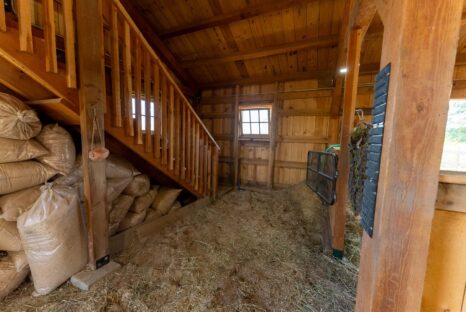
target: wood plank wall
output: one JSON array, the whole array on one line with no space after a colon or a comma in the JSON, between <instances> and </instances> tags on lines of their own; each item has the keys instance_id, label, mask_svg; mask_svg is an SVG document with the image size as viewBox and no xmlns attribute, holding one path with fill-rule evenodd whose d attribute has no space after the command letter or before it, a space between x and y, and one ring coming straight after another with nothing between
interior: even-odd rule
<instances>
[{"instance_id":1,"label":"wood plank wall","mask_svg":"<svg viewBox=\"0 0 466 312\"><path fill-rule=\"evenodd\" d=\"M329 142L329 126L332 89L319 87L318 80L306 80L271 84L239 86L239 107L272 106L278 89L278 98L277 143L275 153L273 183L274 187L283 187L305 181L307 156L309 150L323 151L329 144L338 142ZM201 117L221 147L219 175L221 184L231 184L233 171L233 152L234 140L233 131L236 117L234 113L235 101L235 87L203 90L200 106ZM239 172L240 184L244 186L266 186L268 178L269 139L246 139L239 137ZM372 86L364 87L365 83L372 83L373 76L361 76L362 86L359 90L357 108L370 108L372 99ZM370 122L370 116L366 115L365 119Z\"/></svg>"}]
</instances>

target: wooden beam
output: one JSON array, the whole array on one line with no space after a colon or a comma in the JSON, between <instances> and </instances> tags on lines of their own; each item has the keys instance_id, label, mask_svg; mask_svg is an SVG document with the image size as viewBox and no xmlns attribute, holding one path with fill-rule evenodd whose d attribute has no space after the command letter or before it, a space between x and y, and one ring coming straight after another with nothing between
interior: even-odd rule
<instances>
[{"instance_id":1,"label":"wooden beam","mask_svg":"<svg viewBox=\"0 0 466 312\"><path fill-rule=\"evenodd\" d=\"M442 153L451 87L464 1L394 0L387 4L381 65L391 64L391 72L384 132L380 173L378 184L373 238L363 234L356 307L357 312L382 311L420 311L424 285L431 229L438 186L440 161Z\"/></svg>"},{"instance_id":2,"label":"wooden beam","mask_svg":"<svg viewBox=\"0 0 466 312\"><path fill-rule=\"evenodd\" d=\"M205 18L191 23L172 28L159 32L160 38L164 40L170 38L187 34L205 29L232 23L238 21L247 19L264 14L282 10L302 3L306 3L310 1L317 1L315 0L283 0L279 1L273 1L256 5L248 5L246 8L213 16L209 18Z\"/></svg>"},{"instance_id":3,"label":"wooden beam","mask_svg":"<svg viewBox=\"0 0 466 312\"><path fill-rule=\"evenodd\" d=\"M342 122L340 143L341 147L338 163L338 177L336 190L337 200L331 211L332 221L331 219L332 231L332 247L335 254L342 255L344 250L344 239L346 220L346 210L348 202L348 185L350 161L349 158L349 147L351 135L354 127L354 119L356 104L359 70L359 64L361 52L361 47L363 38L361 29L358 28L351 31L349 39L348 50L347 74L345 82L345 86L343 110L343 118Z\"/></svg>"},{"instance_id":4,"label":"wooden beam","mask_svg":"<svg viewBox=\"0 0 466 312\"><path fill-rule=\"evenodd\" d=\"M236 84L235 91L235 95L234 114L232 122L233 141L232 148L232 153L234 160L232 173L233 171L233 187L239 187L239 130L239 108L240 86Z\"/></svg>"},{"instance_id":5,"label":"wooden beam","mask_svg":"<svg viewBox=\"0 0 466 312\"><path fill-rule=\"evenodd\" d=\"M87 215L87 222L89 249L89 266L95 270L97 260L109 255L109 243L108 220L106 202L106 184L105 161L91 161L87 156L91 148L105 147L104 116L105 95L103 92L106 78L102 76L103 60L101 56L101 47L103 43L102 30L103 26L102 15L102 0L81 0L76 2L76 7L78 43L79 75L80 82L79 95L81 125L81 132L84 191Z\"/></svg>"},{"instance_id":6,"label":"wooden beam","mask_svg":"<svg viewBox=\"0 0 466 312\"><path fill-rule=\"evenodd\" d=\"M183 88L183 92L189 91L188 96L195 96L197 89L197 84L186 71L182 68L174 55L156 33L142 13L138 5L135 1L127 0L119 0L129 14L134 20L141 32L155 51L159 54L161 59L175 74L180 81L184 83L186 88Z\"/></svg>"},{"instance_id":7,"label":"wooden beam","mask_svg":"<svg viewBox=\"0 0 466 312\"><path fill-rule=\"evenodd\" d=\"M210 65L216 65L231 62L248 60L266 57L280 54L284 54L289 52L311 48L315 48L332 47L338 45L338 38L335 36L326 36L328 37L317 38L313 38L272 46L246 51L237 52L226 55L222 55L211 57L185 60L180 64L184 67L189 68Z\"/></svg>"}]
</instances>

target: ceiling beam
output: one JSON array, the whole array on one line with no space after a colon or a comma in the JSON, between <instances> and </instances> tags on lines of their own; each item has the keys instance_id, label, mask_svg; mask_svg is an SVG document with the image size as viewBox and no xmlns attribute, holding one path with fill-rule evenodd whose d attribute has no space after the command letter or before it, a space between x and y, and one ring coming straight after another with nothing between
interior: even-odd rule
<instances>
[{"instance_id":1,"label":"ceiling beam","mask_svg":"<svg viewBox=\"0 0 466 312\"><path fill-rule=\"evenodd\" d=\"M302 80L309 80L316 79L323 82L330 87L334 85L335 70L316 70L318 71L298 72L275 75L268 75L255 77L235 79L205 83L199 85L203 89L209 89L233 86L237 84L240 85L252 85L279 82ZM360 75L364 75L375 74L379 71L380 65L379 63L371 63L369 64L361 64L359 69Z\"/></svg>"},{"instance_id":2,"label":"ceiling beam","mask_svg":"<svg viewBox=\"0 0 466 312\"><path fill-rule=\"evenodd\" d=\"M285 9L299 4L317 0L278 0L266 2L268 3L252 6L250 5L243 9L216 15L211 17L196 21L189 24L183 25L162 31L159 33L160 39L166 39L187 34L205 29L223 25L250 18L264 14ZM320 0L324 2L329 0Z\"/></svg>"},{"instance_id":3,"label":"ceiling beam","mask_svg":"<svg viewBox=\"0 0 466 312\"><path fill-rule=\"evenodd\" d=\"M197 90L197 84L189 74L182 68L174 55L156 33L145 17L141 14L140 9L135 1L127 0L120 0L120 1L128 13L133 19L136 25L152 47L159 55L161 59L176 76L185 86L187 88L181 88L187 95L191 97L195 95Z\"/></svg>"},{"instance_id":4,"label":"ceiling beam","mask_svg":"<svg viewBox=\"0 0 466 312\"><path fill-rule=\"evenodd\" d=\"M259 58L276 55L309 48L319 48L336 46L338 43L338 36L327 36L320 38L312 38L268 47L246 51L233 53L226 55L195 59L186 60L180 63L183 67L188 68L209 65L213 65L244 60L256 59Z\"/></svg>"}]
</instances>

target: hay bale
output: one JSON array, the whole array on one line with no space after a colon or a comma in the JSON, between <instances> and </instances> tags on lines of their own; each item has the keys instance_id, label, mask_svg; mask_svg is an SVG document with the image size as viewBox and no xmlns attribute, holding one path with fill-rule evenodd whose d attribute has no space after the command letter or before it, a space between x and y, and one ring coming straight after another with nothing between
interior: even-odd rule
<instances>
[{"instance_id":1,"label":"hay bale","mask_svg":"<svg viewBox=\"0 0 466 312\"><path fill-rule=\"evenodd\" d=\"M124 194L137 197L145 194L149 191L150 187L150 181L149 177L145 174L140 174L134 177L134 178L124 190L123 192Z\"/></svg>"},{"instance_id":2,"label":"hay bale","mask_svg":"<svg viewBox=\"0 0 466 312\"><path fill-rule=\"evenodd\" d=\"M40 143L48 149L49 153L47 155L36 158L38 161L55 169L61 174L66 175L71 171L75 163L76 155L76 149L71 135L63 128L57 124L45 125L37 138Z\"/></svg>"},{"instance_id":3,"label":"hay bale","mask_svg":"<svg viewBox=\"0 0 466 312\"><path fill-rule=\"evenodd\" d=\"M48 150L37 141L35 139L23 140L17 140L4 138L0 138L0 163L6 163L22 161L33 159L48 154Z\"/></svg>"},{"instance_id":4,"label":"hay bale","mask_svg":"<svg viewBox=\"0 0 466 312\"><path fill-rule=\"evenodd\" d=\"M41 130L42 125L35 111L31 109L20 100L13 96L5 93L0 93L0 137L4 138L20 140L28 140L38 135Z\"/></svg>"}]
</instances>

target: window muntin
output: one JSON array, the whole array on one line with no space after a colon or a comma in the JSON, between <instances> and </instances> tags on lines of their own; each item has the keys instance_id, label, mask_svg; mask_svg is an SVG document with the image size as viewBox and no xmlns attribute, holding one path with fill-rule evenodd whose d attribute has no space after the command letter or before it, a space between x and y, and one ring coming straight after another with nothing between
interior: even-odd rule
<instances>
[{"instance_id":1,"label":"window muntin","mask_svg":"<svg viewBox=\"0 0 466 312\"><path fill-rule=\"evenodd\" d=\"M270 115L271 113L269 108L240 108L241 132L242 136L268 136L270 132Z\"/></svg>"},{"instance_id":2,"label":"window muntin","mask_svg":"<svg viewBox=\"0 0 466 312\"><path fill-rule=\"evenodd\" d=\"M466 99L460 100L451 100L449 104L449 109L443 151L441 166L441 170L466 172Z\"/></svg>"}]
</instances>

